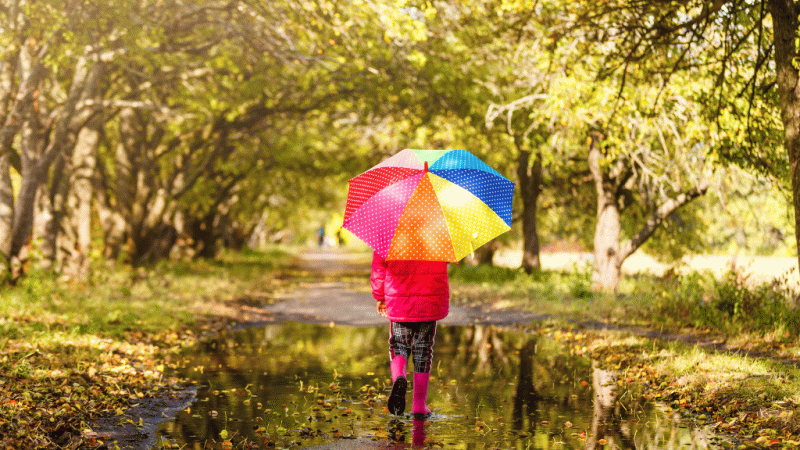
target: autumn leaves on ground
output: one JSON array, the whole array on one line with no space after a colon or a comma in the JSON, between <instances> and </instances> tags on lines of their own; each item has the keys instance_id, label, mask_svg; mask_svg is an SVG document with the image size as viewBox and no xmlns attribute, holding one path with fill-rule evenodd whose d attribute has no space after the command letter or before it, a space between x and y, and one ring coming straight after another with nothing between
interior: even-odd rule
<instances>
[{"instance_id":1,"label":"autumn leaves on ground","mask_svg":"<svg viewBox=\"0 0 800 450\"><path fill-rule=\"evenodd\" d=\"M187 263L172 263L137 269L119 267L93 271L93 278L81 284L63 284L49 278L28 277L18 286L4 290L0 324L0 448L114 448L114 443L86 434L93 418L120 415L141 398L169 395L182 381L168 377L167 356L238 321L263 320L253 307L291 289L294 282L314 275L289 268L290 254L277 250L269 252L226 253L217 259ZM564 343L567 350L619 372L619 380L638 395L664 402L668 409L714 426L719 431L734 437L734 445L747 447L796 446L800 438L799 396L800 376L796 313L789 306L768 305L779 301L756 288L735 287L732 282L694 279L631 281L629 293L613 299L589 292L582 273L543 273L536 277L525 276L518 271L497 268L456 266L452 271L454 300L499 318L510 311L496 309L498 302L517 310L533 309L548 315L545 321L525 325L531 333L545 333ZM724 343L725 348L769 357L748 357L691 344L690 341ZM683 303L725 293L725 301L709 299L692 317ZM611 329L584 328L581 323L606 323ZM666 340L649 339L645 331L657 329ZM771 327L764 327L757 317L771 314ZM354 277L355 282L367 283L366 278ZM729 312L727 302L739 303Z\"/></svg>"},{"instance_id":2,"label":"autumn leaves on ground","mask_svg":"<svg viewBox=\"0 0 800 450\"><path fill-rule=\"evenodd\" d=\"M172 264L145 269L113 268L95 269L93 279L81 284L60 284L53 279L29 277L18 287L4 289L0 313L0 449L102 448L102 439L82 437L93 418L119 414L142 398L168 395L180 382L165 375L164 356L192 344L205 335L229 326L238 313L226 304L252 290L268 290L274 273L270 270L283 256L274 254L238 255L214 261L196 262L186 266Z\"/></svg>"}]
</instances>

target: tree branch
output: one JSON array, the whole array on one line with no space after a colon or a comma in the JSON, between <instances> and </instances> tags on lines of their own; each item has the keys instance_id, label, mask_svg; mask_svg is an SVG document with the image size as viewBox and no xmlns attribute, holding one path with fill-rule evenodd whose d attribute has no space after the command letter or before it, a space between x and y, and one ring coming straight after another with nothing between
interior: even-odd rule
<instances>
[{"instance_id":1,"label":"tree branch","mask_svg":"<svg viewBox=\"0 0 800 450\"><path fill-rule=\"evenodd\" d=\"M708 181L705 181L691 189L678 195L677 197L670 199L657 208L650 216L646 222L642 227L631 239L624 242L621 246L620 251L619 264L620 264L647 241L666 218L680 207L705 194L711 185Z\"/></svg>"}]
</instances>

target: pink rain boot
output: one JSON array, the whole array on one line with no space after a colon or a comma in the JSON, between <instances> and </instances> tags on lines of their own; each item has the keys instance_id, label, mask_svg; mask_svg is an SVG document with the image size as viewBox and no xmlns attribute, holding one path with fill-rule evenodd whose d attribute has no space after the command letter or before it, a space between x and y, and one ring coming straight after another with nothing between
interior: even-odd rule
<instances>
[{"instance_id":1,"label":"pink rain boot","mask_svg":"<svg viewBox=\"0 0 800 450\"><path fill-rule=\"evenodd\" d=\"M400 355L396 355L391 362L391 375L393 384L391 392L389 396L387 407L390 413L398 415L403 413L405 409L407 385L406 371L407 365L407 359Z\"/></svg>"},{"instance_id":2,"label":"pink rain boot","mask_svg":"<svg viewBox=\"0 0 800 450\"><path fill-rule=\"evenodd\" d=\"M412 412L416 415L418 414L427 415L431 413L431 409L426 406L428 389L430 376L430 373L414 373L413 400Z\"/></svg>"}]
</instances>

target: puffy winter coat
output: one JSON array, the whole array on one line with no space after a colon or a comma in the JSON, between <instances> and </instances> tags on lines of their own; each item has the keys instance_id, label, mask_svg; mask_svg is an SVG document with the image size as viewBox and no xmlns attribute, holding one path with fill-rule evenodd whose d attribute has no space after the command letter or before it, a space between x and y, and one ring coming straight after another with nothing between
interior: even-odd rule
<instances>
[{"instance_id":1,"label":"puffy winter coat","mask_svg":"<svg viewBox=\"0 0 800 450\"><path fill-rule=\"evenodd\" d=\"M440 320L447 316L449 309L449 284L446 262L416 261L387 261L374 252L372 266L371 283L373 295L376 301L385 300L388 318L395 322L420 322Z\"/></svg>"}]
</instances>

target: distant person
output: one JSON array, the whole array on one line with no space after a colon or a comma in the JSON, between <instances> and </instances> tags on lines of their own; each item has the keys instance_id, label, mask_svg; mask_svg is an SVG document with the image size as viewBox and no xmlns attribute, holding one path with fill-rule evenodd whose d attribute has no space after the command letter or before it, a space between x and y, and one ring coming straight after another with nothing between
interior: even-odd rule
<instances>
[{"instance_id":1,"label":"distant person","mask_svg":"<svg viewBox=\"0 0 800 450\"><path fill-rule=\"evenodd\" d=\"M326 234L324 225L321 225L318 230L318 245L320 248L324 247L326 239Z\"/></svg>"},{"instance_id":2,"label":"distant person","mask_svg":"<svg viewBox=\"0 0 800 450\"><path fill-rule=\"evenodd\" d=\"M392 260L387 261L375 252L372 263L371 282L372 292L377 304L377 312L390 320L390 335L389 346L392 387L388 402L389 413L399 415L405 411L407 383L407 362L413 351L413 361L414 373L412 413L417 417L426 416L432 412L427 405L427 397L437 321L447 317L449 310L449 283L446 262Z\"/></svg>"},{"instance_id":3,"label":"distant person","mask_svg":"<svg viewBox=\"0 0 800 450\"><path fill-rule=\"evenodd\" d=\"M336 234L337 244L340 248L344 246L344 238L342 228L338 228L340 229L337 229Z\"/></svg>"}]
</instances>

